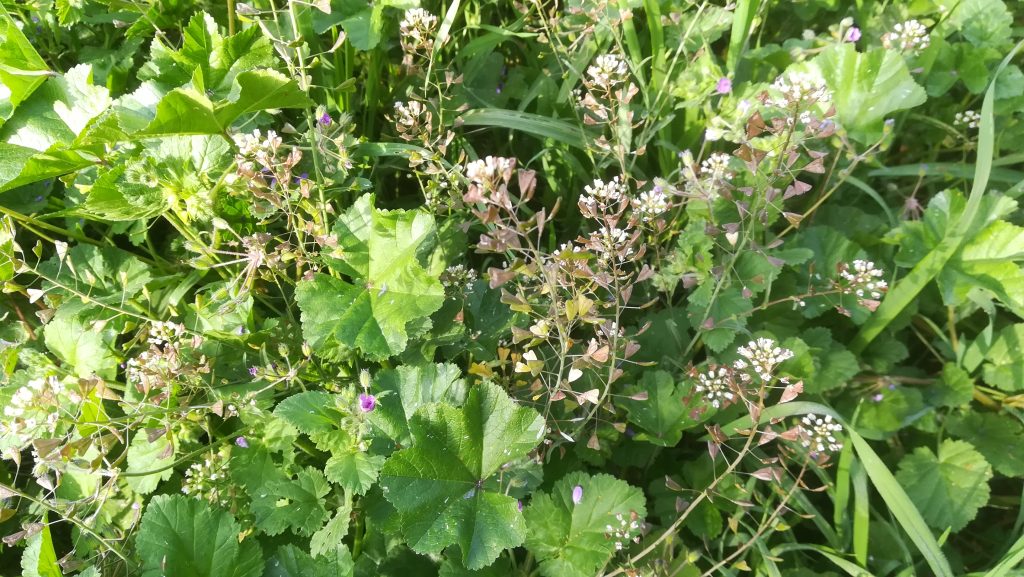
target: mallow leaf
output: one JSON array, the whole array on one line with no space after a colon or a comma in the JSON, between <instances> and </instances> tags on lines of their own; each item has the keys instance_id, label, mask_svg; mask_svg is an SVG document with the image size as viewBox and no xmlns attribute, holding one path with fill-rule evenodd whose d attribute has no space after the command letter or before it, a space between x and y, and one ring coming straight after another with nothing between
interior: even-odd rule
<instances>
[{"instance_id":1,"label":"mallow leaf","mask_svg":"<svg viewBox=\"0 0 1024 577\"><path fill-rule=\"evenodd\" d=\"M1024 426L1012 416L993 413L971 411L953 416L947 423L949 433L972 444L992 465L996 471L1004 475L1015 477L1024 477L1024 448L1020 441L1024 436Z\"/></svg>"},{"instance_id":2,"label":"mallow leaf","mask_svg":"<svg viewBox=\"0 0 1024 577\"><path fill-rule=\"evenodd\" d=\"M640 533L639 527L647 514L643 491L607 474L590 475L575 471L557 482L551 492L537 495L525 512L528 532L525 546L540 561L540 572L545 577L588 577L599 573L616 551L616 530L637 537ZM629 544L618 540L624 548Z\"/></svg>"},{"instance_id":3,"label":"mallow leaf","mask_svg":"<svg viewBox=\"0 0 1024 577\"><path fill-rule=\"evenodd\" d=\"M380 477L384 496L400 514L403 535L413 550L425 554L437 554L450 545L458 544L465 568L474 570L490 565L504 549L519 546L525 538L525 525L515 498L483 489L483 484L503 465L524 456L537 445L543 434L544 420L535 410L520 406L495 384L485 383L472 389L461 409L441 403L423 406L411 419L410 424L414 445L393 454L385 464Z\"/></svg>"},{"instance_id":4,"label":"mallow leaf","mask_svg":"<svg viewBox=\"0 0 1024 577\"><path fill-rule=\"evenodd\" d=\"M324 498L331 488L321 471L308 467L299 472L294 480L275 480L267 483L257 491L257 495L253 498L252 509L257 526L268 535L277 535L290 527L294 533L308 537L320 529L327 517Z\"/></svg>"},{"instance_id":5,"label":"mallow leaf","mask_svg":"<svg viewBox=\"0 0 1024 577\"><path fill-rule=\"evenodd\" d=\"M968 442L946 439L941 445L937 456L928 447L919 447L900 461L896 478L928 524L936 530L959 531L975 518L979 509L988 502L990 494L988 482L992 476L992 468L982 455Z\"/></svg>"},{"instance_id":6,"label":"mallow leaf","mask_svg":"<svg viewBox=\"0 0 1024 577\"><path fill-rule=\"evenodd\" d=\"M656 445L670 447L678 444L685 429L695 426L703 420L711 409L700 396L690 394L687 387L676 383L671 374L665 371L649 371L644 373L639 383L626 392L632 396L619 402L628 413L630 422L641 429L636 439L646 441ZM632 398L641 393L646 393L646 399L639 400Z\"/></svg>"},{"instance_id":7,"label":"mallow leaf","mask_svg":"<svg viewBox=\"0 0 1024 577\"><path fill-rule=\"evenodd\" d=\"M925 102L926 96L924 89L913 81L902 56L896 51L875 48L866 53L858 53L853 43L840 43L826 49L812 61L818 68L832 92L834 104L841 124L853 139L865 144L873 143L882 136L884 120L894 112L915 107Z\"/></svg>"},{"instance_id":8,"label":"mallow leaf","mask_svg":"<svg viewBox=\"0 0 1024 577\"><path fill-rule=\"evenodd\" d=\"M425 211L381 210L374 208L372 195L363 195L339 220L334 229L339 245L340 258L332 260L332 268L350 277L345 281L322 273L298 284L296 298L302 312L303 335L318 354L330 357L338 356L350 347L354 347L371 359L384 359L404 351L408 342L408 325L437 311L444 303L444 290L437 277L425 269L426 259L436 240L436 231L433 217Z\"/></svg>"},{"instance_id":9,"label":"mallow leaf","mask_svg":"<svg viewBox=\"0 0 1024 577\"><path fill-rule=\"evenodd\" d=\"M371 390L378 398L378 406L368 417L370 422L386 436L396 442L409 446L411 440L408 422L421 406L436 402L447 402L454 405L461 405L466 396L466 385L457 366L450 364L427 364L423 365L402 365L395 369L380 371L374 377Z\"/></svg>"},{"instance_id":10,"label":"mallow leaf","mask_svg":"<svg viewBox=\"0 0 1024 577\"><path fill-rule=\"evenodd\" d=\"M240 542L241 527L227 511L212 506L208 502L179 495L160 495L153 498L146 508L136 540L136 547L142 562L142 577L162 577L169 574L178 577L260 577L264 567L260 545L250 536Z\"/></svg>"},{"instance_id":11,"label":"mallow leaf","mask_svg":"<svg viewBox=\"0 0 1024 577\"><path fill-rule=\"evenodd\" d=\"M0 127L12 115L16 107L27 98L47 79L49 70L45 62L35 50L30 42L4 10L0 7L0 62L4 63L0 67Z\"/></svg>"}]
</instances>

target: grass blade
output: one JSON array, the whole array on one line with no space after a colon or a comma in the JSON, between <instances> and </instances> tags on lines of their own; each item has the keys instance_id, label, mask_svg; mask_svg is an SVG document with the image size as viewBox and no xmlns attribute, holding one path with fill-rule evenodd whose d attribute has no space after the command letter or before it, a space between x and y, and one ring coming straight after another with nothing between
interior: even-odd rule
<instances>
[{"instance_id":1,"label":"grass blade","mask_svg":"<svg viewBox=\"0 0 1024 577\"><path fill-rule=\"evenodd\" d=\"M733 24L730 34L730 39L726 62L729 74L735 73L736 67L745 49L747 41L751 31L751 27L759 6L759 0L738 0L733 16Z\"/></svg>"},{"instance_id":2,"label":"grass blade","mask_svg":"<svg viewBox=\"0 0 1024 577\"><path fill-rule=\"evenodd\" d=\"M842 423L846 430L846 434L856 453L869 479L893 515L921 553L936 577L953 577L953 572L938 543L919 512L893 475L867 442L843 420L839 414L829 407L813 402L792 402L786 404L773 406L764 410L760 417L761 422L810 413L829 415ZM735 434L737 430L748 428L753 424L750 416L745 416L722 427L722 431L727 435Z\"/></svg>"},{"instance_id":3,"label":"grass blade","mask_svg":"<svg viewBox=\"0 0 1024 577\"><path fill-rule=\"evenodd\" d=\"M468 111L461 116L459 120L463 125L470 126L500 127L554 140L582 150L587 150L587 141L586 134L577 126L564 121L531 113L502 109L474 109Z\"/></svg>"},{"instance_id":4,"label":"grass blade","mask_svg":"<svg viewBox=\"0 0 1024 577\"><path fill-rule=\"evenodd\" d=\"M917 296L941 271L965 241L966 236L978 213L982 197L987 187L992 168L994 152L994 105L996 81L1001 73L1024 44L1022 40L1015 46L998 67L986 92L982 108L974 180L965 210L957 222L951 223L940 243L916 265L907 276L897 282L874 313L863 326L850 345L850 350L856 354L862 352Z\"/></svg>"},{"instance_id":5,"label":"grass blade","mask_svg":"<svg viewBox=\"0 0 1024 577\"><path fill-rule=\"evenodd\" d=\"M1024 536L1021 536L996 566L983 575L985 577L1004 577L1024 560Z\"/></svg>"}]
</instances>

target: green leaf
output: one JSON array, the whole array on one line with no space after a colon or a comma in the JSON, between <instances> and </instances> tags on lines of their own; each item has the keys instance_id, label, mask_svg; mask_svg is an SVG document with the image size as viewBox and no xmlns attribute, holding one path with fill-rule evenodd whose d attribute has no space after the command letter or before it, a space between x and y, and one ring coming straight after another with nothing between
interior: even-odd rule
<instances>
[{"instance_id":1,"label":"green leaf","mask_svg":"<svg viewBox=\"0 0 1024 577\"><path fill-rule=\"evenodd\" d=\"M947 423L947 430L950 434L970 443L981 453L997 472L1013 477L1024 477L1024 448L1019 441L1024 438L1024 426L1012 417L986 412L967 412L951 417Z\"/></svg>"},{"instance_id":2,"label":"green leaf","mask_svg":"<svg viewBox=\"0 0 1024 577\"><path fill-rule=\"evenodd\" d=\"M926 96L924 89L915 83L902 57L898 52L881 48L875 48L866 53L858 53L853 43L840 43L827 48L811 62L817 66L833 94L833 100L840 123L848 132L852 138L863 144L870 144L882 137L884 120L894 112L915 107L925 102Z\"/></svg>"},{"instance_id":3,"label":"green leaf","mask_svg":"<svg viewBox=\"0 0 1024 577\"><path fill-rule=\"evenodd\" d=\"M326 462L324 470L327 479L342 486L348 492L361 495L371 488L376 481L385 458L380 455L371 455L365 452L357 450L352 450L333 454Z\"/></svg>"},{"instance_id":4,"label":"green leaf","mask_svg":"<svg viewBox=\"0 0 1024 577\"><path fill-rule=\"evenodd\" d=\"M949 529L955 532L965 527L977 514L978 510L988 502L990 493L988 482L992 476L992 468L985 459L969 442L946 439L939 448L938 456L926 447L918 448L901 460L896 477L930 526L940 531Z\"/></svg>"},{"instance_id":5,"label":"green leaf","mask_svg":"<svg viewBox=\"0 0 1024 577\"><path fill-rule=\"evenodd\" d=\"M426 554L438 554L448 545L459 544L464 566L473 571L491 564L504 549L521 545L525 536L525 525L514 498L484 490L481 486L505 464L524 456L536 446L543 434L544 420L535 410L517 405L498 385L487 382L471 390L461 410L444 403L423 406L409 422L415 446L395 452L383 467L380 480L385 497L401 515L403 533L412 550Z\"/></svg>"},{"instance_id":6,"label":"green leaf","mask_svg":"<svg viewBox=\"0 0 1024 577\"><path fill-rule=\"evenodd\" d=\"M63 261L55 256L38 267L37 272L44 281L43 286L48 295L57 294L71 298L76 292L85 294L90 300L118 306L140 293L152 277L148 266L130 253L114 248L101 248L87 244L77 244L70 249Z\"/></svg>"},{"instance_id":7,"label":"green leaf","mask_svg":"<svg viewBox=\"0 0 1024 577\"><path fill-rule=\"evenodd\" d=\"M445 402L454 405L461 405L466 397L466 385L457 366L450 364L430 364L426 365L404 365L391 370L380 371L374 377L371 390L378 398L378 404L375 410L367 416L369 421L389 438L406 446L411 445L411 435L409 429L409 421L419 408L430 403Z\"/></svg>"},{"instance_id":8,"label":"green leaf","mask_svg":"<svg viewBox=\"0 0 1024 577\"><path fill-rule=\"evenodd\" d=\"M987 384L1008 392L1013 392L1024 390L1024 324L1017 324L1005 327L1000 331L991 345L985 350L984 355L985 362L982 366L982 377Z\"/></svg>"},{"instance_id":9,"label":"green leaf","mask_svg":"<svg viewBox=\"0 0 1024 577\"><path fill-rule=\"evenodd\" d=\"M640 526L646 516L645 498L642 491L612 476L603 474L591 476L581 472L574 472L557 482L550 493L536 495L525 512L528 531L525 546L539 560L541 574L547 577L588 577L600 573L616 551L616 540L609 527L616 530L635 522ZM582 488L582 498L578 504L573 502L573 492L577 486ZM641 532L635 527L630 534L638 536ZM621 544L628 547L629 541Z\"/></svg>"},{"instance_id":10,"label":"green leaf","mask_svg":"<svg viewBox=\"0 0 1024 577\"><path fill-rule=\"evenodd\" d=\"M267 535L277 535L289 528L298 535L311 536L322 526L327 517L324 497L330 490L329 484L323 474L315 469L308 467L299 471L294 480L277 480L269 482L259 489L253 499L252 510L258 527Z\"/></svg>"},{"instance_id":11,"label":"green leaf","mask_svg":"<svg viewBox=\"0 0 1024 577\"><path fill-rule=\"evenodd\" d=\"M354 567L351 555L346 546L339 543L332 555L324 556L315 558L293 545L282 545L267 562L263 577L352 577Z\"/></svg>"},{"instance_id":12,"label":"green leaf","mask_svg":"<svg viewBox=\"0 0 1024 577\"><path fill-rule=\"evenodd\" d=\"M929 391L929 401L936 406L956 407L969 404L973 398L974 381L968 373L953 363L946 363L943 367L939 381Z\"/></svg>"},{"instance_id":13,"label":"green leaf","mask_svg":"<svg viewBox=\"0 0 1024 577\"><path fill-rule=\"evenodd\" d=\"M274 411L274 415L284 420L306 435L314 436L326 433L331 433L338 428L342 415L336 408L335 400L336 396L322 391L307 391L292 395L279 403Z\"/></svg>"},{"instance_id":14,"label":"green leaf","mask_svg":"<svg viewBox=\"0 0 1024 577\"><path fill-rule=\"evenodd\" d=\"M310 542L310 552L314 557L327 556L336 551L339 546L343 546L342 541L349 531L351 510L352 511L351 499L346 499L344 505L336 511L332 519L322 528L312 535Z\"/></svg>"},{"instance_id":15,"label":"green leaf","mask_svg":"<svg viewBox=\"0 0 1024 577\"><path fill-rule=\"evenodd\" d=\"M44 520L43 529L28 539L28 545L22 554L21 565L23 577L63 577L54 548L49 526Z\"/></svg>"},{"instance_id":16,"label":"green leaf","mask_svg":"<svg viewBox=\"0 0 1024 577\"><path fill-rule=\"evenodd\" d=\"M700 395L692 395L684 384L677 384L671 374L665 371L649 371L644 373L638 384L626 391L627 397L618 402L628 413L630 422L639 427L641 431L635 438L660 446L671 447L679 443L684 430L694 427L708 417L711 410ZM637 400L630 398L642 392L647 394L647 400Z\"/></svg>"},{"instance_id":17,"label":"green leaf","mask_svg":"<svg viewBox=\"0 0 1024 577\"><path fill-rule=\"evenodd\" d=\"M984 200L995 152L994 98L995 90L995 81L1024 44L1022 40L1006 55L997 69L992 82L986 92L982 105L974 179L968 200L963 212L956 221L952 222L938 246L929 252L916 264L911 272L892 287L874 313L863 326L850 345L852 352L859 353L891 323L915 300L917 296L939 273L964 242L969 232L974 229Z\"/></svg>"},{"instance_id":18,"label":"green leaf","mask_svg":"<svg viewBox=\"0 0 1024 577\"><path fill-rule=\"evenodd\" d=\"M173 472L173 465L175 461L175 448L168 434L161 434L150 442L145 430L140 430L135 435L127 451L128 471L131 475L125 477L127 483L133 490L144 495L151 493L156 490L160 482L169 479Z\"/></svg>"},{"instance_id":19,"label":"green leaf","mask_svg":"<svg viewBox=\"0 0 1024 577\"><path fill-rule=\"evenodd\" d=\"M939 0L938 4L945 10L951 10L948 16L948 24L954 29L959 31L972 44L979 47L1002 48L1002 44L1010 40L1013 17L1003 0Z\"/></svg>"},{"instance_id":20,"label":"green leaf","mask_svg":"<svg viewBox=\"0 0 1024 577\"><path fill-rule=\"evenodd\" d=\"M334 229L341 255L332 266L353 279L349 282L323 274L316 274L313 279L299 283L295 297L302 312L303 335L315 351L329 357L337 356L353 346L372 359L384 359L404 351L408 341L407 327L413 322L427 317L441 307L445 299L442 284L424 268L436 237L433 217L424 211L386 211L373 208L371 195L363 195L339 220Z\"/></svg>"},{"instance_id":21,"label":"green leaf","mask_svg":"<svg viewBox=\"0 0 1024 577\"><path fill-rule=\"evenodd\" d=\"M59 307L55 315L44 327L44 340L47 348L57 356L74 375L85 378L96 375L106 378L114 378L117 372L118 358L113 349L118 334L106 321L110 316L97 307L77 301L71 301Z\"/></svg>"},{"instance_id":22,"label":"green leaf","mask_svg":"<svg viewBox=\"0 0 1024 577\"><path fill-rule=\"evenodd\" d=\"M11 117L19 104L25 100L47 79L49 70L45 62L38 54L31 44L4 9L0 6L0 126Z\"/></svg>"},{"instance_id":23,"label":"green leaf","mask_svg":"<svg viewBox=\"0 0 1024 577\"><path fill-rule=\"evenodd\" d=\"M260 577L264 564L261 549L254 539L250 538L240 542L241 528L228 512L212 507L208 502L177 495L160 495L153 498L147 506L136 539L136 547L142 562L142 577L162 577L169 574L178 577Z\"/></svg>"}]
</instances>

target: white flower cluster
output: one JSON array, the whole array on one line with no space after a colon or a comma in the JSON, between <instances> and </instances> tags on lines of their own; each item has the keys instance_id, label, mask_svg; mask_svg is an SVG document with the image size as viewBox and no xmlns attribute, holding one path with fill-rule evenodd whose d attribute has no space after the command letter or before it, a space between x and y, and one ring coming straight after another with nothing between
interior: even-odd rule
<instances>
[{"instance_id":1,"label":"white flower cluster","mask_svg":"<svg viewBox=\"0 0 1024 577\"><path fill-rule=\"evenodd\" d=\"M597 232L590 233L590 244L592 248L597 254L599 258L606 261L616 259L620 262L624 262L633 252L633 248L629 246L631 238L630 234L626 231L618 227L605 225Z\"/></svg>"},{"instance_id":2,"label":"white flower cluster","mask_svg":"<svg viewBox=\"0 0 1024 577\"><path fill-rule=\"evenodd\" d=\"M711 180L720 182L730 180L734 175L729 169L729 164L732 158L729 154L715 152L701 163L701 174Z\"/></svg>"},{"instance_id":3,"label":"white flower cluster","mask_svg":"<svg viewBox=\"0 0 1024 577\"><path fill-rule=\"evenodd\" d=\"M405 11L404 16L400 23L400 36L402 45L407 51L429 47L432 41L431 34L437 22L437 17L422 8L413 8Z\"/></svg>"},{"instance_id":4,"label":"white flower cluster","mask_svg":"<svg viewBox=\"0 0 1024 577\"><path fill-rule=\"evenodd\" d=\"M954 117L954 126L958 126L962 125L974 130L979 127L981 119L981 115L977 112L973 110L967 110L962 112L957 112Z\"/></svg>"},{"instance_id":5,"label":"white flower cluster","mask_svg":"<svg viewBox=\"0 0 1024 577\"><path fill-rule=\"evenodd\" d=\"M705 398L714 408L718 409L732 401L735 397L732 387L732 377L731 370L727 367L718 367L710 369L707 373L701 373L698 377L698 381L695 387L696 391L702 394Z\"/></svg>"},{"instance_id":6,"label":"white flower cluster","mask_svg":"<svg viewBox=\"0 0 1024 577\"><path fill-rule=\"evenodd\" d=\"M585 186L585 194L580 196L580 204L592 209L599 207L610 207L616 204L626 193L626 189L619 176L616 176L607 182L600 179L595 179L592 184Z\"/></svg>"},{"instance_id":7,"label":"white flower cluster","mask_svg":"<svg viewBox=\"0 0 1024 577\"><path fill-rule=\"evenodd\" d=\"M394 103L395 121L401 133L403 127L407 130L416 126L420 123L426 111L425 105L418 101L403 102L399 101Z\"/></svg>"},{"instance_id":8,"label":"white flower cluster","mask_svg":"<svg viewBox=\"0 0 1024 577\"><path fill-rule=\"evenodd\" d=\"M587 74L593 84L609 92L627 80L628 69L624 61L620 56L613 54L603 54L596 57L592 65L588 67Z\"/></svg>"},{"instance_id":9,"label":"white flower cluster","mask_svg":"<svg viewBox=\"0 0 1024 577\"><path fill-rule=\"evenodd\" d=\"M12 419L10 423L1 423L0 434L8 431L16 433L25 430L32 430L40 426L53 427L59 418L59 410L61 406L61 397L65 397L75 404L81 402L81 397L77 392L68 390L60 380L52 376L44 379L32 379L15 391L9 403L3 409L4 416Z\"/></svg>"},{"instance_id":10,"label":"white flower cluster","mask_svg":"<svg viewBox=\"0 0 1024 577\"><path fill-rule=\"evenodd\" d=\"M880 269L876 268L874 262L862 260L854 260L850 265L840 271L840 275L847 285L844 292L854 294L860 298L871 298L877 300L881 298L883 292L887 290L887 283L882 279L884 272Z\"/></svg>"},{"instance_id":11,"label":"white flower cluster","mask_svg":"<svg viewBox=\"0 0 1024 577\"><path fill-rule=\"evenodd\" d=\"M818 417L812 413L808 413L801 421L799 428L802 445L816 453L837 452L842 450L843 445L835 436L842 432L842 426L829 415Z\"/></svg>"},{"instance_id":12,"label":"white flower cluster","mask_svg":"<svg viewBox=\"0 0 1024 577\"><path fill-rule=\"evenodd\" d=\"M812 74L798 71L794 71L784 75L780 75L771 86L780 93L782 97L771 99L769 103L781 108L801 107L820 102L830 102L831 94L828 88L821 79Z\"/></svg>"},{"instance_id":13,"label":"white flower cluster","mask_svg":"<svg viewBox=\"0 0 1024 577\"><path fill-rule=\"evenodd\" d=\"M161 346L173 343L177 343L185 334L185 329L184 325L177 323L161 321L157 321L150 325L147 341L151 344Z\"/></svg>"},{"instance_id":14,"label":"white flower cluster","mask_svg":"<svg viewBox=\"0 0 1024 577\"><path fill-rule=\"evenodd\" d=\"M669 201L667 196L663 191L662 187L656 185L652 190L641 193L640 197L632 201L633 209L639 213L642 221L648 222L669 209Z\"/></svg>"},{"instance_id":15,"label":"white flower cluster","mask_svg":"<svg viewBox=\"0 0 1024 577\"><path fill-rule=\"evenodd\" d=\"M628 542L639 543L642 529L642 525L635 512L631 512L628 519L621 513L615 516L616 524L606 524L606 537L614 540L615 548L617 551L622 549Z\"/></svg>"},{"instance_id":16,"label":"white flower cluster","mask_svg":"<svg viewBox=\"0 0 1024 577\"><path fill-rule=\"evenodd\" d=\"M466 178L475 184L486 187L494 186L497 182L510 178L511 172L515 165L515 159L503 157L488 156L483 159L478 159L467 164L465 171Z\"/></svg>"},{"instance_id":17,"label":"white flower cluster","mask_svg":"<svg viewBox=\"0 0 1024 577\"><path fill-rule=\"evenodd\" d=\"M264 138L260 129L256 129L249 133L233 134L233 139L239 150L241 156L248 157L256 157L262 154L272 154L282 145L282 138L273 130L268 130L266 137Z\"/></svg>"},{"instance_id":18,"label":"white flower cluster","mask_svg":"<svg viewBox=\"0 0 1024 577\"><path fill-rule=\"evenodd\" d=\"M182 486L182 493L198 499L204 499L216 505L228 506L228 492L221 489L221 484L227 480L226 475L227 461L218 453L216 453L202 463L194 463L186 470Z\"/></svg>"},{"instance_id":19,"label":"white flower cluster","mask_svg":"<svg viewBox=\"0 0 1024 577\"><path fill-rule=\"evenodd\" d=\"M473 269L467 268L461 264L456 264L448 267L441 275L440 280L444 287L452 290L469 292L472 291L473 285L477 278L477 271Z\"/></svg>"},{"instance_id":20,"label":"white flower cluster","mask_svg":"<svg viewBox=\"0 0 1024 577\"><path fill-rule=\"evenodd\" d=\"M780 347L771 339L762 337L750 342L745 346L740 347L736 350L743 358L735 360L733 367L737 370L742 371L750 367L762 380L766 382L773 378L774 372L778 365L794 356L793 351ZM744 376L749 378L749 374Z\"/></svg>"},{"instance_id":21,"label":"white flower cluster","mask_svg":"<svg viewBox=\"0 0 1024 577\"><path fill-rule=\"evenodd\" d=\"M881 39L884 47L888 49L896 49L903 53L907 53L915 55L928 47L930 43L930 38L926 27L917 20L913 19L900 23L896 24L891 32L884 34Z\"/></svg>"}]
</instances>

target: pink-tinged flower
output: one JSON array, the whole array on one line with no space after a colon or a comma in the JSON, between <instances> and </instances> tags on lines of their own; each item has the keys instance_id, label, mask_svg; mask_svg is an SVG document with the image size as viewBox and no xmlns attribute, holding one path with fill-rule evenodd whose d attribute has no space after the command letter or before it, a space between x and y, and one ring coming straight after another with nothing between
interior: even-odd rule
<instances>
[{"instance_id":1,"label":"pink-tinged flower","mask_svg":"<svg viewBox=\"0 0 1024 577\"><path fill-rule=\"evenodd\" d=\"M718 94L726 94L732 92L732 85L731 80L727 77L721 77L718 81L716 86L716 90Z\"/></svg>"},{"instance_id":2,"label":"pink-tinged flower","mask_svg":"<svg viewBox=\"0 0 1024 577\"><path fill-rule=\"evenodd\" d=\"M576 485L573 490L572 495L572 499L573 503L577 505L581 503L583 498L583 489L581 485Z\"/></svg>"},{"instance_id":3,"label":"pink-tinged flower","mask_svg":"<svg viewBox=\"0 0 1024 577\"><path fill-rule=\"evenodd\" d=\"M376 400L375 396L365 393L359 394L359 404L360 410L367 413L372 412L375 408L376 404Z\"/></svg>"},{"instance_id":4,"label":"pink-tinged flower","mask_svg":"<svg viewBox=\"0 0 1024 577\"><path fill-rule=\"evenodd\" d=\"M248 448L249 446L247 441L245 437L244 436L240 436L235 439L235 443L238 447L243 448Z\"/></svg>"},{"instance_id":5,"label":"pink-tinged flower","mask_svg":"<svg viewBox=\"0 0 1024 577\"><path fill-rule=\"evenodd\" d=\"M522 500L517 500L517 508L519 512L522 512L524 507Z\"/></svg>"},{"instance_id":6,"label":"pink-tinged flower","mask_svg":"<svg viewBox=\"0 0 1024 577\"><path fill-rule=\"evenodd\" d=\"M861 30L855 26L848 29L845 37L845 41L850 42L857 42L861 37Z\"/></svg>"},{"instance_id":7,"label":"pink-tinged flower","mask_svg":"<svg viewBox=\"0 0 1024 577\"><path fill-rule=\"evenodd\" d=\"M325 127L330 127L333 122L332 117L325 111L318 120L321 125Z\"/></svg>"}]
</instances>

